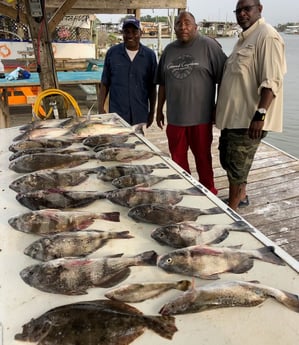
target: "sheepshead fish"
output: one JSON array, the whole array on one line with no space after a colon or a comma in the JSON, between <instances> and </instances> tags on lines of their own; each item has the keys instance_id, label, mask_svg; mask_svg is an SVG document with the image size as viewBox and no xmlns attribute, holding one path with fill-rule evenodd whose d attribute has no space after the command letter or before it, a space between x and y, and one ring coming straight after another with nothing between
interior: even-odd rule
<instances>
[{"instance_id":1,"label":"sheepshead fish","mask_svg":"<svg viewBox=\"0 0 299 345\"><path fill-rule=\"evenodd\" d=\"M95 230L84 230L76 232L64 232L44 237L37 240L24 249L24 254L41 261L47 261L64 257L72 257L87 256L105 245L110 239L125 239L134 238L129 233L129 231L116 232Z\"/></svg>"},{"instance_id":2,"label":"sheepshead fish","mask_svg":"<svg viewBox=\"0 0 299 345\"><path fill-rule=\"evenodd\" d=\"M193 208L181 206L162 204L149 204L143 204L133 207L129 210L128 215L129 216L136 221L164 225L186 221L195 221L198 217L202 215L206 215L219 214L223 212L220 208L216 207L205 209Z\"/></svg>"},{"instance_id":3,"label":"sheepshead fish","mask_svg":"<svg viewBox=\"0 0 299 345\"><path fill-rule=\"evenodd\" d=\"M102 161L113 161L126 162L130 162L134 160L139 160L148 159L154 156L155 155L160 155L157 153L152 151L146 150L138 150L134 149L120 148L115 147L113 148L108 148L103 150L96 153L96 158Z\"/></svg>"},{"instance_id":4,"label":"sheepshead fish","mask_svg":"<svg viewBox=\"0 0 299 345\"><path fill-rule=\"evenodd\" d=\"M68 148L70 147L58 149L56 148L34 148L26 149L22 151L19 151L14 153L9 157L9 161L13 161L13 160L25 155L39 153L54 153L69 154L81 152L87 152L89 151L88 148L84 147Z\"/></svg>"},{"instance_id":5,"label":"sheepshead fish","mask_svg":"<svg viewBox=\"0 0 299 345\"><path fill-rule=\"evenodd\" d=\"M16 194L16 199L24 206L32 210L38 210L48 208L58 209L73 208L83 207L88 205L92 203L97 200L106 198L105 193L101 192L93 191L68 191L60 189L48 189L44 190L39 190L31 192L21 193Z\"/></svg>"},{"instance_id":6,"label":"sheepshead fish","mask_svg":"<svg viewBox=\"0 0 299 345\"><path fill-rule=\"evenodd\" d=\"M174 317L157 315L153 316L149 315L145 315L137 309L127 304L120 302L108 300L94 300L74 303L57 307L48 311L36 318L23 325L22 333L15 334L15 340L30 342L38 342L39 345L67 345L71 344L82 345L127 345L131 343L148 329L167 339L172 339L174 334L177 330Z\"/></svg>"},{"instance_id":7,"label":"sheepshead fish","mask_svg":"<svg viewBox=\"0 0 299 345\"><path fill-rule=\"evenodd\" d=\"M176 174L173 174L165 176L161 176L146 174L135 173L133 174L129 174L122 176L119 177L112 180L112 185L118 188L122 188L131 187L138 185L147 186L151 186L167 179L181 179L180 175Z\"/></svg>"},{"instance_id":8,"label":"sheepshead fish","mask_svg":"<svg viewBox=\"0 0 299 345\"><path fill-rule=\"evenodd\" d=\"M65 211L54 209L44 209L37 211L32 211L13 217L8 220L8 223L16 230L24 232L43 236L62 232L83 230L90 226L95 220L99 219L109 221L119 222L119 212L108 212L100 213L84 211Z\"/></svg>"},{"instance_id":9,"label":"sheepshead fish","mask_svg":"<svg viewBox=\"0 0 299 345\"><path fill-rule=\"evenodd\" d=\"M130 266L141 266L156 265L157 254L153 251L147 251L131 257L121 257L122 253L112 257L106 257L90 259L86 258L61 258L29 266L21 271L20 275L24 282L33 287L42 291L53 293L69 295L80 295L87 294L87 289L95 287L111 287L126 279L130 274Z\"/></svg>"},{"instance_id":10,"label":"sheepshead fish","mask_svg":"<svg viewBox=\"0 0 299 345\"><path fill-rule=\"evenodd\" d=\"M20 157L12 161L9 165L9 169L10 169L18 173L28 173L39 170L55 168L55 169L62 168L68 168L78 166L88 162L88 160L92 158L92 155L88 154L70 154L56 153L52 152L50 153L42 153L28 154Z\"/></svg>"},{"instance_id":11,"label":"sheepshead fish","mask_svg":"<svg viewBox=\"0 0 299 345\"><path fill-rule=\"evenodd\" d=\"M217 281L197 288L193 287L162 307L159 313L163 315L168 315L194 313L200 312L211 309L233 307L253 307L262 304L267 298L273 298L278 302L282 304L289 309L299 313L299 296L292 293L288 292L268 286L259 284L258 282L249 282L239 281Z\"/></svg>"},{"instance_id":12,"label":"sheepshead fish","mask_svg":"<svg viewBox=\"0 0 299 345\"><path fill-rule=\"evenodd\" d=\"M272 246L264 247L253 250L244 250L227 247L212 247L201 245L197 245L175 250L166 254L159 256L157 262L157 266L170 273L177 273L189 276L198 277L204 279L219 279L218 274L229 272L238 274L245 273L253 267L255 259L278 265L284 265L283 259L276 255Z\"/></svg>"},{"instance_id":13,"label":"sheepshead fish","mask_svg":"<svg viewBox=\"0 0 299 345\"><path fill-rule=\"evenodd\" d=\"M253 232L253 229L243 221L237 221L230 224L224 225L217 224L211 225L201 225L195 222L185 222L174 224L172 224L157 228L152 231L151 236L154 239L158 242L163 245L168 245L175 248L181 248L195 245L204 244L216 244L221 242L226 239L229 234L229 231L240 231Z\"/></svg>"},{"instance_id":14,"label":"sheepshead fish","mask_svg":"<svg viewBox=\"0 0 299 345\"><path fill-rule=\"evenodd\" d=\"M116 126L115 124L105 123L104 123L100 121L90 121L86 121L81 123L71 128L71 131L74 137L75 138L79 138L83 140L85 138L91 136L102 134L112 134L117 135L117 134L121 135L131 133L133 133L132 129L121 126Z\"/></svg>"},{"instance_id":15,"label":"sheepshead fish","mask_svg":"<svg viewBox=\"0 0 299 345\"><path fill-rule=\"evenodd\" d=\"M21 192L23 193L46 189L66 187L79 185L80 184L87 180L90 174L96 174L99 170L96 168L91 168L89 169L76 170L66 169L55 170L53 169L40 170L30 173L21 176L10 183L9 187L16 192Z\"/></svg>"},{"instance_id":16,"label":"sheepshead fish","mask_svg":"<svg viewBox=\"0 0 299 345\"><path fill-rule=\"evenodd\" d=\"M90 147L95 147L99 145L122 143L126 142L129 138L129 134L116 135L114 134L100 134L98 135L90 136L86 138L82 141L83 144Z\"/></svg>"},{"instance_id":17,"label":"sheepshead fish","mask_svg":"<svg viewBox=\"0 0 299 345\"><path fill-rule=\"evenodd\" d=\"M191 286L191 282L187 280L181 280L174 282L166 282L144 283L135 283L121 286L109 291L105 293L105 297L114 300L131 303L141 302L148 299L156 297L172 289L183 291L189 290Z\"/></svg>"},{"instance_id":18,"label":"sheepshead fish","mask_svg":"<svg viewBox=\"0 0 299 345\"><path fill-rule=\"evenodd\" d=\"M48 139L56 138L60 138L69 134L70 130L69 128L54 128L48 127L46 128L38 128L26 131L20 134L13 139L13 141L26 140L30 140L44 138L50 138Z\"/></svg>"},{"instance_id":19,"label":"sheepshead fish","mask_svg":"<svg viewBox=\"0 0 299 345\"><path fill-rule=\"evenodd\" d=\"M129 188L118 189L106 192L105 193L107 199L114 203L127 207L132 207L137 205L144 204L153 203L170 204L170 205L179 203L183 198L184 195L188 195L192 194L191 190L175 190L153 189L141 187L127 187ZM198 190L193 190L194 196L202 193Z\"/></svg>"},{"instance_id":20,"label":"sheepshead fish","mask_svg":"<svg viewBox=\"0 0 299 345\"><path fill-rule=\"evenodd\" d=\"M59 149L68 147L72 145L72 142L70 141L58 139L57 138L55 139L51 139L21 140L14 143L9 146L9 151L14 152L22 151L24 150L36 148L54 148Z\"/></svg>"},{"instance_id":21,"label":"sheepshead fish","mask_svg":"<svg viewBox=\"0 0 299 345\"><path fill-rule=\"evenodd\" d=\"M167 165L163 163L156 163L158 164L150 165L118 165L114 166L106 167L103 166L98 175L96 176L100 179L104 181L111 181L116 178L126 175L136 173L148 174L152 173L155 169L168 169Z\"/></svg>"}]
</instances>

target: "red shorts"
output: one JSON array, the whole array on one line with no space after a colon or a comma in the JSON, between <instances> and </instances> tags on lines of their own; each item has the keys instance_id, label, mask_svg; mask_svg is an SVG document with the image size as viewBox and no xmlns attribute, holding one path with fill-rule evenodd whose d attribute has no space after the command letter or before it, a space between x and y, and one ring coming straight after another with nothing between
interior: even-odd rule
<instances>
[{"instance_id":1,"label":"red shorts","mask_svg":"<svg viewBox=\"0 0 299 345\"><path fill-rule=\"evenodd\" d=\"M190 169L188 161L188 150L190 147L195 159L196 168L199 178L199 182L216 195L218 192L214 185L214 176L212 166L211 146L213 138L212 129L212 123L207 124L203 124L192 126L184 127L168 124L166 130L168 141L169 150L173 161L174 161L186 171L190 174Z\"/></svg>"}]
</instances>

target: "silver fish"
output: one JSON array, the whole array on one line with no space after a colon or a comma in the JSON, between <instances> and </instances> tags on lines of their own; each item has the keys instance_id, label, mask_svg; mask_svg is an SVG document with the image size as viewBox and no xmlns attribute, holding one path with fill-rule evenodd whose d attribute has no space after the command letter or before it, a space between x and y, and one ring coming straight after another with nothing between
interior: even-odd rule
<instances>
[{"instance_id":1,"label":"silver fish","mask_svg":"<svg viewBox=\"0 0 299 345\"><path fill-rule=\"evenodd\" d=\"M153 251L148 251L131 257L107 257L91 259L83 258L61 258L33 265L27 267L19 273L24 282L33 287L42 291L70 295L78 295L87 294L87 289L95 287L110 287L115 285L127 278L130 274L130 266L139 266L156 265L157 254Z\"/></svg>"},{"instance_id":2,"label":"silver fish","mask_svg":"<svg viewBox=\"0 0 299 345\"><path fill-rule=\"evenodd\" d=\"M124 303L105 299L107 300L103 300L87 301L74 303L57 307L46 312L35 319L32 319L23 326L22 332L15 335L16 341L34 342L40 345L68 345L72 344L81 345L127 345L133 342L137 338L144 333L145 329L149 329L161 336L167 339L172 339L174 334L177 330L174 317L170 316L153 315L145 315L137 309Z\"/></svg>"},{"instance_id":3,"label":"silver fish","mask_svg":"<svg viewBox=\"0 0 299 345\"><path fill-rule=\"evenodd\" d=\"M109 291L105 293L105 297L114 300L131 303L141 302L148 299L156 297L172 289L184 291L188 290L191 286L191 282L187 280L181 280L174 282L166 282L144 283L135 283L121 286Z\"/></svg>"},{"instance_id":4,"label":"silver fish","mask_svg":"<svg viewBox=\"0 0 299 345\"><path fill-rule=\"evenodd\" d=\"M117 135L113 134L101 134L99 135L89 136L82 141L83 144L90 147L95 147L99 145L102 145L114 143L123 143L127 141L128 141L129 137L130 134Z\"/></svg>"},{"instance_id":5,"label":"silver fish","mask_svg":"<svg viewBox=\"0 0 299 345\"><path fill-rule=\"evenodd\" d=\"M198 217L202 215L206 215L219 214L223 212L220 208L216 207L205 209L193 208L181 206L173 205L160 204L156 203L157 204L144 204L133 207L129 211L127 215L136 221L164 225L186 221L195 221Z\"/></svg>"},{"instance_id":6,"label":"silver fish","mask_svg":"<svg viewBox=\"0 0 299 345\"><path fill-rule=\"evenodd\" d=\"M82 123L71 128L71 131L74 137L74 138L78 138L83 139L89 137L87 136L92 136L102 134L114 134L114 135L118 134L122 135L124 134L133 133L132 129L121 126L117 126L114 124L104 123L100 121L86 121Z\"/></svg>"},{"instance_id":7,"label":"silver fish","mask_svg":"<svg viewBox=\"0 0 299 345\"><path fill-rule=\"evenodd\" d=\"M238 274L245 273L253 267L255 259L274 264L280 265L284 265L284 261L280 257L276 255L273 246L264 247L254 250L243 250L234 248L224 247L219 248L201 245L197 245L178 249L158 257L157 266L170 273L177 273L189 276L198 277L204 279L219 279L219 274L227 272Z\"/></svg>"},{"instance_id":8,"label":"silver fish","mask_svg":"<svg viewBox=\"0 0 299 345\"><path fill-rule=\"evenodd\" d=\"M20 134L13 139L13 141L26 140L30 140L43 138L47 138L51 139L56 138L60 138L69 134L70 133L70 129L66 128L58 128L52 127L54 128L39 128L26 131Z\"/></svg>"},{"instance_id":9,"label":"silver fish","mask_svg":"<svg viewBox=\"0 0 299 345\"><path fill-rule=\"evenodd\" d=\"M28 233L44 236L61 232L82 230L87 228L98 219L109 221L119 222L119 212L106 212L100 213L100 212L76 211L65 211L54 209L43 209L45 210L31 211L17 216L11 217L8 221L9 225L13 227L16 230Z\"/></svg>"},{"instance_id":10,"label":"silver fish","mask_svg":"<svg viewBox=\"0 0 299 345\"><path fill-rule=\"evenodd\" d=\"M87 256L105 245L110 239L125 239L134 238L129 233L129 231L116 232L95 230L84 230L76 232L64 232L44 237L37 240L24 249L24 254L41 261L47 261L64 257L72 257Z\"/></svg>"},{"instance_id":11,"label":"silver fish","mask_svg":"<svg viewBox=\"0 0 299 345\"><path fill-rule=\"evenodd\" d=\"M87 180L90 174L94 174L98 173L98 168L91 168L89 169L80 170L68 169L64 169L56 170L52 169L40 170L27 174L21 176L10 183L9 187L14 191L23 193L33 191L54 188L58 188L71 186L75 186L80 184Z\"/></svg>"},{"instance_id":12,"label":"silver fish","mask_svg":"<svg viewBox=\"0 0 299 345\"><path fill-rule=\"evenodd\" d=\"M117 165L108 167L104 167L104 165L97 176L100 179L104 181L111 181L116 178L122 176L129 174L138 173L147 174L151 173L156 169L168 169L167 165L163 163L156 163L158 164L150 165Z\"/></svg>"},{"instance_id":13,"label":"silver fish","mask_svg":"<svg viewBox=\"0 0 299 345\"><path fill-rule=\"evenodd\" d=\"M89 154L61 154L52 152L54 153L38 153L25 155L18 158L12 161L9 165L9 169L10 169L18 173L28 173L39 170L55 168L68 168L77 166L85 163L93 157Z\"/></svg>"},{"instance_id":14,"label":"silver fish","mask_svg":"<svg viewBox=\"0 0 299 345\"><path fill-rule=\"evenodd\" d=\"M39 128L54 128L52 127L59 128L63 128L68 127L74 123L74 121L77 121L77 119L70 117L69 118L59 119L58 119L36 120L24 125L20 126L20 131L26 131Z\"/></svg>"},{"instance_id":15,"label":"silver fish","mask_svg":"<svg viewBox=\"0 0 299 345\"><path fill-rule=\"evenodd\" d=\"M59 209L74 208L83 207L88 205L99 199L103 199L107 196L103 192L91 191L70 191L59 189L47 189L45 190L39 190L31 192L22 193L18 193L16 196L17 201L19 202L24 206L32 210L38 210L48 208L55 208Z\"/></svg>"},{"instance_id":16,"label":"silver fish","mask_svg":"<svg viewBox=\"0 0 299 345\"><path fill-rule=\"evenodd\" d=\"M130 162L134 160L148 159L154 156L155 155L160 155L157 153L152 151L146 150L127 149L125 148L108 148L103 150L96 153L96 158L102 161L113 161L126 162Z\"/></svg>"},{"instance_id":17,"label":"silver fish","mask_svg":"<svg viewBox=\"0 0 299 345\"><path fill-rule=\"evenodd\" d=\"M280 303L291 310L299 313L299 296L292 293L288 292L268 286L262 285L257 282L231 281L218 281L196 288L194 287L184 293L162 307L160 311L161 315L168 315L194 313L200 312L211 309L233 307L253 307L262 304L267 298L273 298Z\"/></svg>"},{"instance_id":18,"label":"silver fish","mask_svg":"<svg viewBox=\"0 0 299 345\"><path fill-rule=\"evenodd\" d=\"M146 174L135 173L133 174L129 174L116 178L112 180L112 185L118 188L123 188L137 186L135 185L151 186L167 179L181 179L180 175L176 174L173 174L165 176L161 176Z\"/></svg>"},{"instance_id":19,"label":"silver fish","mask_svg":"<svg viewBox=\"0 0 299 345\"><path fill-rule=\"evenodd\" d=\"M72 141L64 140L66 139L62 140L57 138L55 139L46 139L26 140L21 140L14 143L9 146L9 151L14 152L22 151L27 149L40 148L54 148L59 149L68 147L73 144Z\"/></svg>"},{"instance_id":20,"label":"silver fish","mask_svg":"<svg viewBox=\"0 0 299 345\"><path fill-rule=\"evenodd\" d=\"M174 224L168 225L154 229L151 234L151 237L161 244L170 246L176 248L181 248L195 245L204 244L216 244L221 242L226 239L230 231L240 231L253 232L254 230L248 225L242 221L237 221L230 224L224 225L217 224L211 225L201 225L195 222L185 222Z\"/></svg>"}]
</instances>

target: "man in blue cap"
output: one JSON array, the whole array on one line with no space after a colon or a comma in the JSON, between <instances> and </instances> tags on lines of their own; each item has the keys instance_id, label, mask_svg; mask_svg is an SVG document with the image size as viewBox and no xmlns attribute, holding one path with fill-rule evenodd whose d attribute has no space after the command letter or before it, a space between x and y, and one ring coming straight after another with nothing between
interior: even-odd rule
<instances>
[{"instance_id":1,"label":"man in blue cap","mask_svg":"<svg viewBox=\"0 0 299 345\"><path fill-rule=\"evenodd\" d=\"M157 66L157 59L154 51L140 43L142 33L139 20L133 17L125 20L122 27L123 33L123 42L112 47L108 50L105 59L101 82L99 105L99 113L105 113L104 104L109 92L109 112L114 112L121 116L125 121L132 125L137 125L141 129L141 133L143 133L142 125L148 127L152 124L154 116L156 99L156 87L154 83L154 78Z\"/></svg>"}]
</instances>

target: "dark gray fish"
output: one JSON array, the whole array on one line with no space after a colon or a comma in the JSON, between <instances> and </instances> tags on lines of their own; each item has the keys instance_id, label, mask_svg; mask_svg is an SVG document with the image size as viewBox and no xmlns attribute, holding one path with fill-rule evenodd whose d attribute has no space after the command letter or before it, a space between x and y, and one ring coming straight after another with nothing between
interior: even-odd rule
<instances>
[{"instance_id":1,"label":"dark gray fish","mask_svg":"<svg viewBox=\"0 0 299 345\"><path fill-rule=\"evenodd\" d=\"M93 157L89 154L61 154L52 152L54 153L38 153L25 155L18 158L12 161L9 165L9 169L10 169L18 173L28 173L39 170L55 168L68 168L78 166L87 162Z\"/></svg>"},{"instance_id":2,"label":"dark gray fish","mask_svg":"<svg viewBox=\"0 0 299 345\"><path fill-rule=\"evenodd\" d=\"M39 148L53 148L60 149L68 147L72 145L72 141L64 140L66 139L62 140L57 138L58 139L44 139L28 140L24 140L18 141L14 143L9 146L9 150L12 152L16 152L21 151L28 149Z\"/></svg>"},{"instance_id":3,"label":"dark gray fish","mask_svg":"<svg viewBox=\"0 0 299 345\"><path fill-rule=\"evenodd\" d=\"M258 282L230 281L218 281L196 288L194 287L184 293L162 307L160 311L161 315L169 315L180 314L195 313L218 308L237 307L253 307L261 304L269 298L273 298L278 302L282 304L289 309L299 313L299 296L292 293L257 283Z\"/></svg>"},{"instance_id":4,"label":"dark gray fish","mask_svg":"<svg viewBox=\"0 0 299 345\"><path fill-rule=\"evenodd\" d=\"M118 188L123 188L137 186L135 185L151 186L167 179L181 179L181 176L177 174L173 174L165 176L160 176L148 174L132 173L134 174L129 174L122 176L119 177L112 180L112 185Z\"/></svg>"},{"instance_id":5,"label":"dark gray fish","mask_svg":"<svg viewBox=\"0 0 299 345\"><path fill-rule=\"evenodd\" d=\"M141 266L156 265L157 254L153 251L147 251L131 257L120 257L122 254L112 257L92 258L94 259L82 258L61 258L33 265L27 267L19 273L24 282L33 287L42 291L53 293L71 295L78 295L87 294L87 289L97 287L111 287L126 279L130 274L130 266Z\"/></svg>"},{"instance_id":6,"label":"dark gray fish","mask_svg":"<svg viewBox=\"0 0 299 345\"><path fill-rule=\"evenodd\" d=\"M66 169L56 170L52 169L40 170L21 176L10 183L9 187L13 190L17 192L22 192L22 193L54 188L59 188L71 186L75 186L80 184L87 180L90 174L94 174L98 173L98 168L91 168L89 169L80 170Z\"/></svg>"},{"instance_id":7,"label":"dark gray fish","mask_svg":"<svg viewBox=\"0 0 299 345\"><path fill-rule=\"evenodd\" d=\"M40 345L101 345L127 345L131 343L148 329L167 339L172 339L174 334L177 330L174 317L170 316L158 316L145 315L137 309L124 303L105 299L107 300L100 300L79 302L61 306L52 309L23 325L22 333L15 334L15 339L19 341L36 342Z\"/></svg>"},{"instance_id":8,"label":"dark gray fish","mask_svg":"<svg viewBox=\"0 0 299 345\"><path fill-rule=\"evenodd\" d=\"M172 289L183 291L188 290L191 286L191 282L187 280L182 280L174 282L165 282L143 283L134 283L117 287L105 293L105 297L114 300L131 303L141 302L148 299L156 297Z\"/></svg>"},{"instance_id":9,"label":"dark gray fish","mask_svg":"<svg viewBox=\"0 0 299 345\"><path fill-rule=\"evenodd\" d=\"M114 166L106 167L103 166L97 177L102 180L105 181L111 181L116 178L126 175L136 173L148 174L152 173L155 169L167 169L169 168L166 164L162 163L156 163L158 164L150 165L118 165Z\"/></svg>"},{"instance_id":10,"label":"dark gray fish","mask_svg":"<svg viewBox=\"0 0 299 345\"><path fill-rule=\"evenodd\" d=\"M128 215L136 221L155 224L164 225L182 222L185 221L195 221L198 217L202 215L206 215L219 214L223 212L219 207L215 207L208 209L203 209L172 205L162 204L149 204L144 204L133 207L129 210Z\"/></svg>"},{"instance_id":11,"label":"dark gray fish","mask_svg":"<svg viewBox=\"0 0 299 345\"><path fill-rule=\"evenodd\" d=\"M184 195L188 195L192 194L191 190L175 190L157 189L153 189L146 187L130 187L126 188L118 189L106 192L105 191L106 198L112 202L126 207L131 207L142 204L154 203L167 204L171 205L179 203L183 198ZM192 187L193 195L198 195L202 193L198 189L194 190Z\"/></svg>"},{"instance_id":12,"label":"dark gray fish","mask_svg":"<svg viewBox=\"0 0 299 345\"><path fill-rule=\"evenodd\" d=\"M153 238L158 242L163 245L168 245L175 248L181 248L195 245L204 244L206 245L211 244L216 244L221 242L226 239L230 231L240 231L253 232L254 230L248 225L242 221L237 221L230 224L222 225L218 224L208 225L202 225L195 222L185 222L174 224L167 225L157 228L152 231L151 236Z\"/></svg>"},{"instance_id":13,"label":"dark gray fish","mask_svg":"<svg viewBox=\"0 0 299 345\"><path fill-rule=\"evenodd\" d=\"M91 147L95 147L99 145L112 144L118 143L122 143L126 142L129 138L130 134L117 135L113 134L100 134L102 135L98 135L90 136L84 139L82 143L87 146Z\"/></svg>"},{"instance_id":14,"label":"dark gray fish","mask_svg":"<svg viewBox=\"0 0 299 345\"><path fill-rule=\"evenodd\" d=\"M140 160L152 158L155 155L160 155L160 154L152 151L146 150L141 150L122 148L117 148L113 147L115 148L108 148L103 150L96 153L96 158L102 161L113 161L126 162L130 162L134 160Z\"/></svg>"},{"instance_id":15,"label":"dark gray fish","mask_svg":"<svg viewBox=\"0 0 299 345\"><path fill-rule=\"evenodd\" d=\"M157 266L170 273L175 273L202 278L203 279L219 279L218 274L229 272L237 274L245 273L253 267L255 259L278 265L284 265L284 261L280 257L276 255L273 247L271 246L261 248L253 250L244 250L227 247L211 247L203 245L197 245L178 249L158 257Z\"/></svg>"},{"instance_id":16,"label":"dark gray fish","mask_svg":"<svg viewBox=\"0 0 299 345\"><path fill-rule=\"evenodd\" d=\"M37 240L24 249L24 254L41 261L47 261L64 257L72 257L87 256L105 245L110 239L126 239L133 238L128 231L116 232L110 231L88 230L75 232L64 232L44 237Z\"/></svg>"},{"instance_id":17,"label":"dark gray fish","mask_svg":"<svg viewBox=\"0 0 299 345\"><path fill-rule=\"evenodd\" d=\"M17 201L24 206L32 210L38 210L48 208L58 209L75 208L87 206L97 200L102 199L106 197L105 193L101 192L93 191L68 191L60 189L48 189L44 190L39 190L31 192L22 193L18 193L16 196Z\"/></svg>"},{"instance_id":18,"label":"dark gray fish","mask_svg":"<svg viewBox=\"0 0 299 345\"><path fill-rule=\"evenodd\" d=\"M25 155L31 154L42 153L51 153L70 154L80 152L89 152L88 148L84 147L68 148L70 147L64 148L31 148L20 151L14 153L9 157L9 161L13 161L13 160Z\"/></svg>"},{"instance_id":19,"label":"dark gray fish","mask_svg":"<svg viewBox=\"0 0 299 345\"><path fill-rule=\"evenodd\" d=\"M68 231L76 231L86 229L98 219L109 221L119 222L119 212L107 212L99 213L101 212L78 211L65 211L54 209L43 209L45 210L31 211L17 216L11 217L7 222L16 230L24 232L43 236Z\"/></svg>"}]
</instances>

